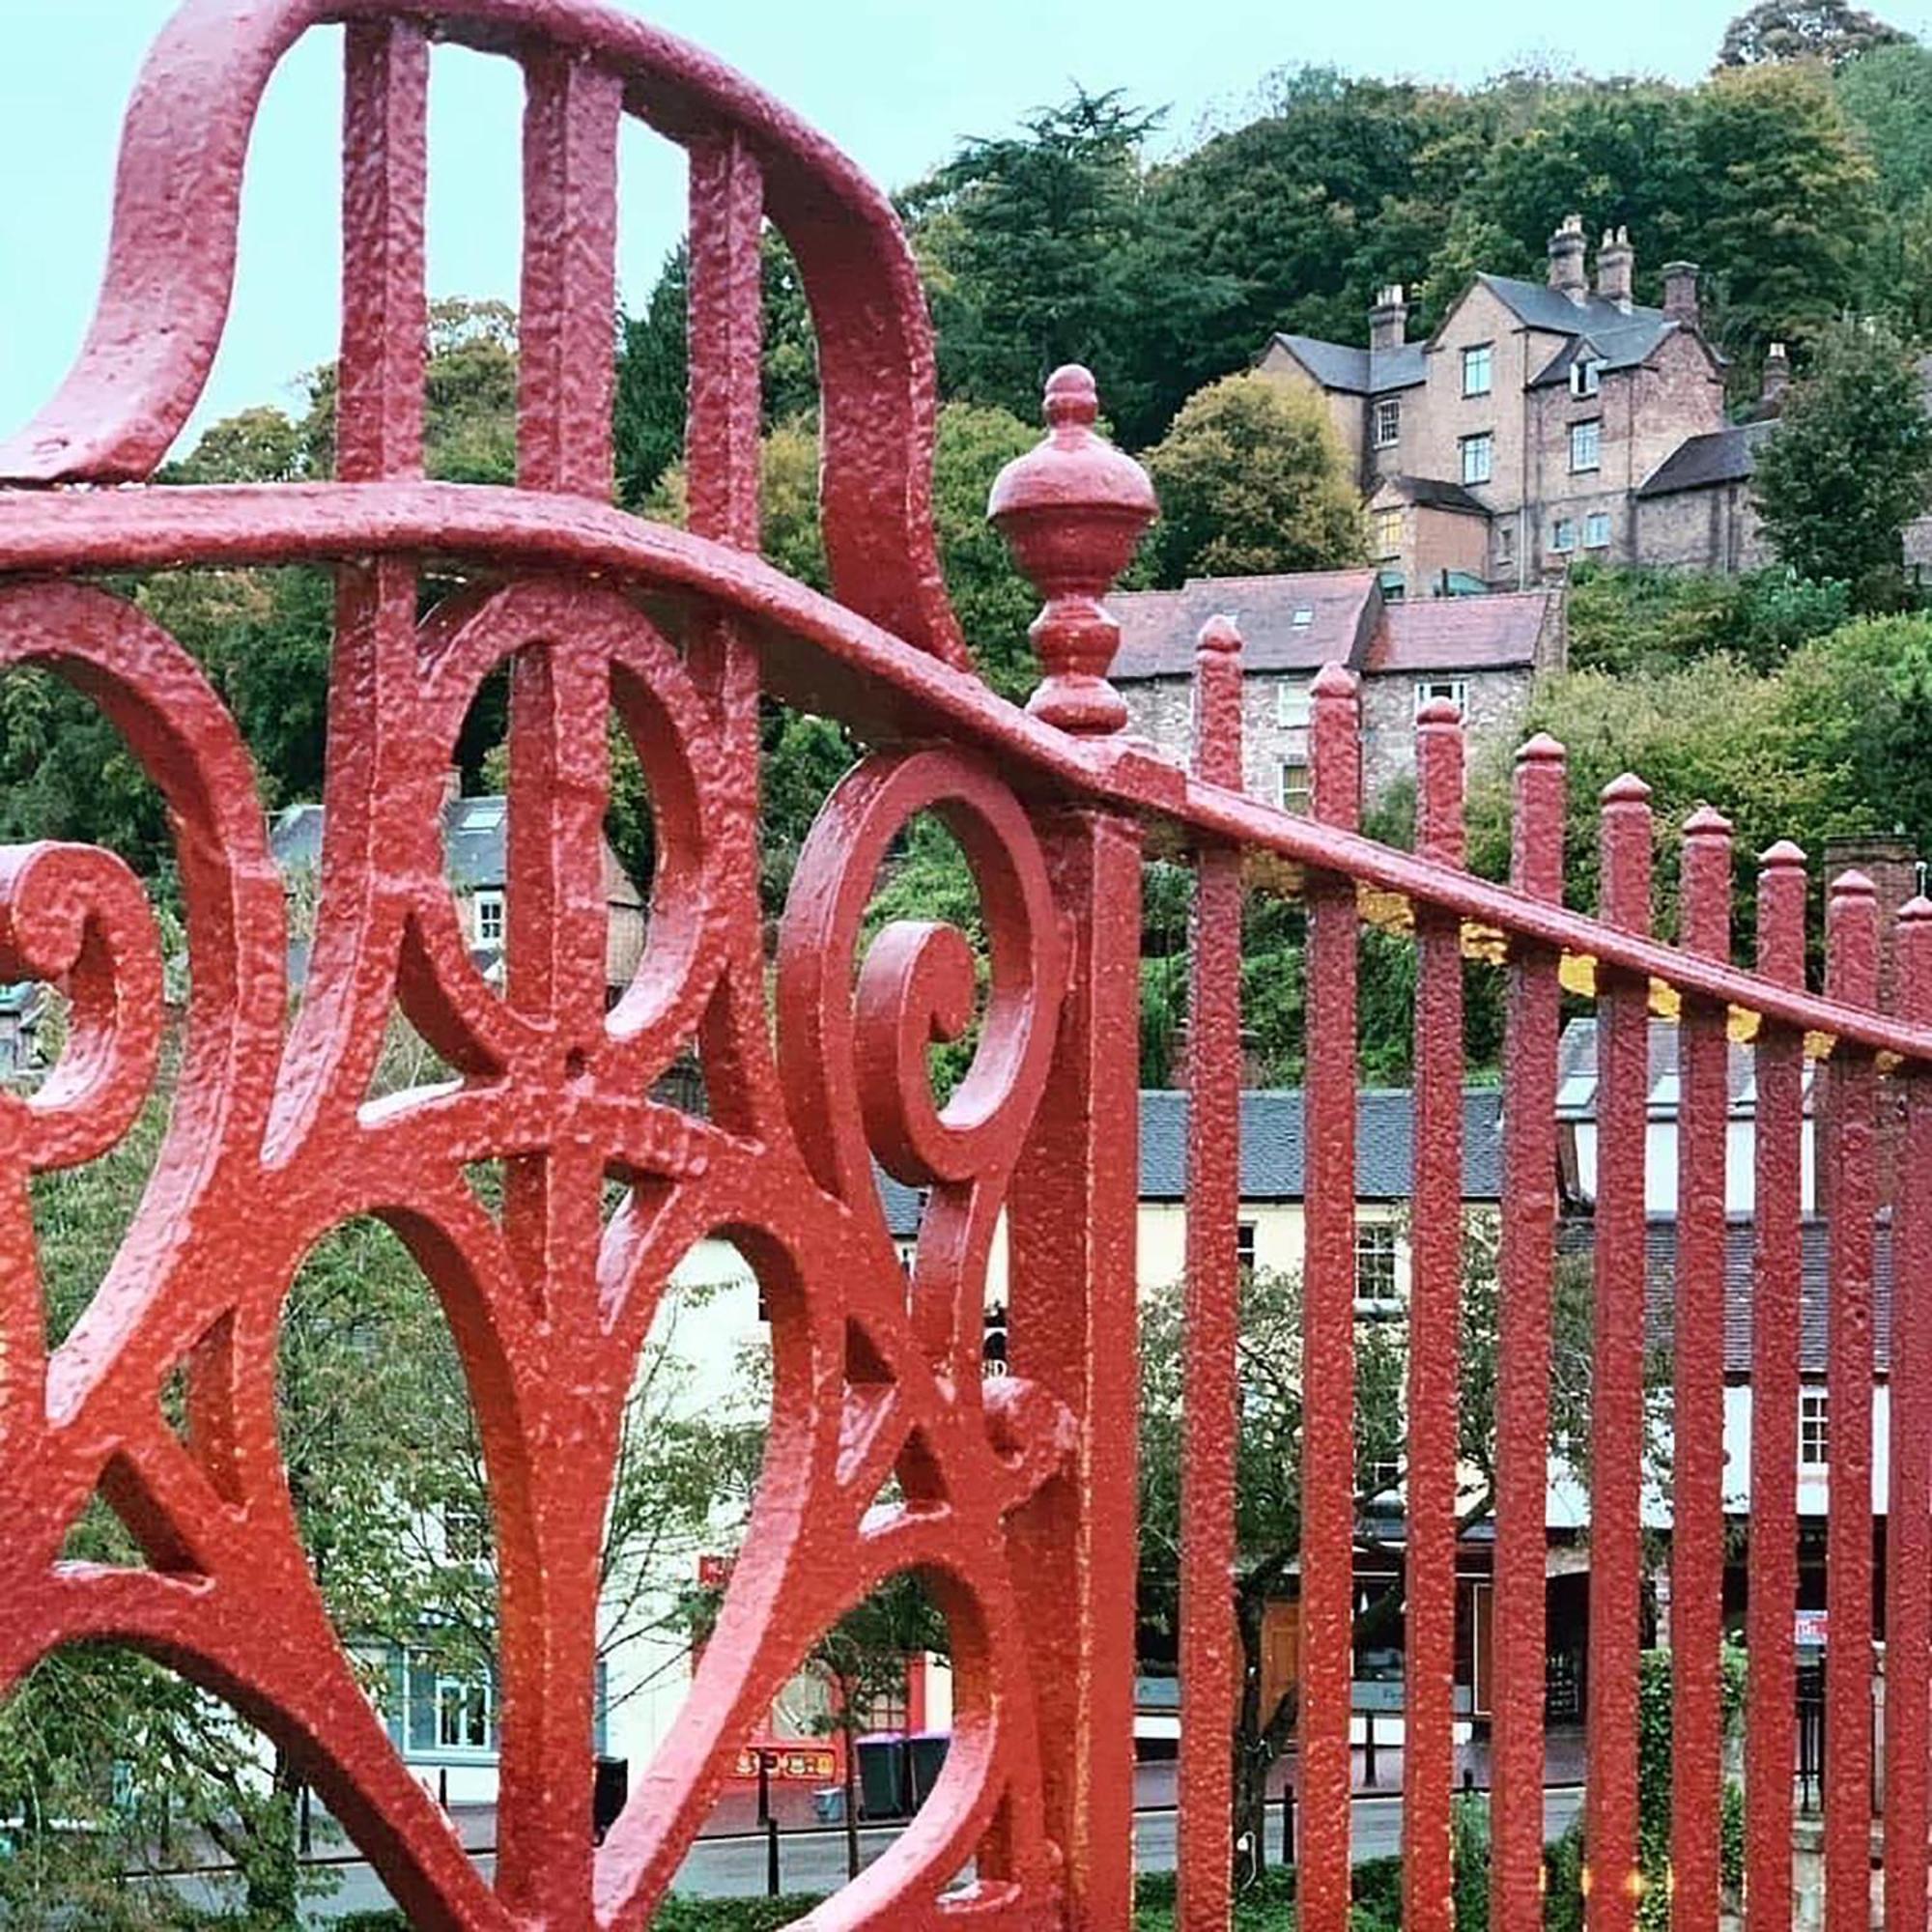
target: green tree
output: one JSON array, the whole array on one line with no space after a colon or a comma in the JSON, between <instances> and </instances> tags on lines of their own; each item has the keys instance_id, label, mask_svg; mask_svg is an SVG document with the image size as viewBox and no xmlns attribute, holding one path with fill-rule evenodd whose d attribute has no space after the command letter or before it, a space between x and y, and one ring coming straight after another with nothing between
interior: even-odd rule
<instances>
[{"instance_id":1,"label":"green tree","mask_svg":"<svg viewBox=\"0 0 1932 1932\"><path fill-rule=\"evenodd\" d=\"M1567 603L1568 667L1575 670L1599 670L1621 676L1673 673L1693 660L1722 654L1756 673L1774 670L1804 643L1840 628L1851 616L1849 586L1839 580L1809 581L1783 567L1770 567L1734 576L1661 567L1610 567L1585 563L1571 574Z\"/></svg>"},{"instance_id":2,"label":"green tree","mask_svg":"<svg viewBox=\"0 0 1932 1932\"><path fill-rule=\"evenodd\" d=\"M1917 367L1896 338L1882 327L1843 325L1823 340L1811 369L1786 397L1779 429L1758 457L1752 487L1767 535L1780 559L1803 578L1845 578L1864 609L1897 602L1902 587L1904 526L1925 510L1932 474L1932 421L1925 412Z\"/></svg>"},{"instance_id":3,"label":"green tree","mask_svg":"<svg viewBox=\"0 0 1932 1932\"><path fill-rule=\"evenodd\" d=\"M1161 517L1153 539L1161 582L1173 584L1194 576L1230 576L1328 568L1362 561L1367 548L1360 499L1349 472L1348 458L1320 400L1264 376L1229 377L1189 398L1165 438L1146 458L1161 501Z\"/></svg>"},{"instance_id":4,"label":"green tree","mask_svg":"<svg viewBox=\"0 0 1932 1932\"><path fill-rule=\"evenodd\" d=\"M1805 66L1768 66L1720 71L1696 95L1694 159L1709 198L1692 232L1695 256L1712 270L1719 343L1751 371L1768 340L1786 339L1804 344L1817 337L1851 299L1858 286L1861 253L1878 217L1876 180L1823 72Z\"/></svg>"},{"instance_id":5,"label":"green tree","mask_svg":"<svg viewBox=\"0 0 1932 1932\"><path fill-rule=\"evenodd\" d=\"M1095 95L1077 88L1070 100L1037 110L1014 135L974 138L903 198L938 328L942 385L950 396L1033 417L1046 375L1065 362L1084 362L1094 369L1109 407L1120 408L1127 372L1119 352L1122 275L1146 229L1140 148L1159 119L1133 106L1118 89Z\"/></svg>"},{"instance_id":6,"label":"green tree","mask_svg":"<svg viewBox=\"0 0 1932 1932\"><path fill-rule=\"evenodd\" d=\"M1849 5L1847 0L1761 0L1727 25L1717 60L1720 70L1797 62L1821 62L1833 68L1855 60L1872 50L1904 42L1908 37L1873 14Z\"/></svg>"}]
</instances>

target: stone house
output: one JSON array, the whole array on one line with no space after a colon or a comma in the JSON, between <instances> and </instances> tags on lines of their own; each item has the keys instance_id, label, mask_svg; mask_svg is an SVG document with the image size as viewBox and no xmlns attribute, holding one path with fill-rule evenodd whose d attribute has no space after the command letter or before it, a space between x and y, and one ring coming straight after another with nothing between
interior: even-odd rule
<instances>
[{"instance_id":1,"label":"stone house","mask_svg":"<svg viewBox=\"0 0 1932 1932\"><path fill-rule=\"evenodd\" d=\"M1426 342L1407 342L1403 288L1385 287L1371 313L1368 350L1286 333L1274 335L1256 361L1261 373L1320 393L1358 473L1385 598L1527 587L1561 576L1579 558L1624 563L1668 562L1731 571L1756 558L1747 493L1753 435L1726 422L1723 360L1701 332L1696 265L1666 264L1662 307L1638 306L1632 297L1634 253L1625 231L1605 235L1589 280L1582 220L1571 214L1550 239L1545 283L1478 273Z\"/></svg>"},{"instance_id":2,"label":"stone house","mask_svg":"<svg viewBox=\"0 0 1932 1932\"><path fill-rule=\"evenodd\" d=\"M1208 617L1234 615L1243 635L1243 786L1250 794L1299 811L1309 804L1308 730L1311 680L1324 663L1343 663L1361 679L1364 793L1372 802L1414 770L1414 718L1424 702L1442 696L1459 705L1468 727L1471 753L1515 736L1538 674L1562 668L1565 646L1561 589L1547 587L1480 596L1392 601L1374 568L1255 577L1191 580L1179 590L1117 593L1109 605L1122 626L1122 641L1110 676L1127 703L1132 729L1178 762L1190 757L1195 639Z\"/></svg>"},{"instance_id":3,"label":"stone house","mask_svg":"<svg viewBox=\"0 0 1932 1932\"><path fill-rule=\"evenodd\" d=\"M463 796L457 773L450 773L441 809L445 867L472 960L488 980L500 979L507 927L508 859L508 801L501 796ZM607 839L602 840L602 864L608 919L607 991L613 1000L631 980L644 948L647 903ZM270 853L292 896L301 890L313 891L321 871L325 812L320 803L297 803L282 810L270 827ZM302 934L309 922L296 918L289 961L291 990L299 992L306 980L308 941Z\"/></svg>"}]
</instances>

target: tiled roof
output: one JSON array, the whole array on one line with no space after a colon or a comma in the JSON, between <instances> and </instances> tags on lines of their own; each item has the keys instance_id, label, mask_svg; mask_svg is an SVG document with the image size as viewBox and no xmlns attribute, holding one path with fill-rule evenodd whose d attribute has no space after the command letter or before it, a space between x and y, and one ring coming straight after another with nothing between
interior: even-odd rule
<instances>
[{"instance_id":1,"label":"tiled roof","mask_svg":"<svg viewBox=\"0 0 1932 1932\"><path fill-rule=\"evenodd\" d=\"M1300 1089L1250 1090L1241 1095L1241 1197L1247 1200L1299 1200L1305 1193L1304 1104ZM1364 1090L1357 1094L1357 1198L1364 1200L1406 1199L1412 1188L1414 1102L1411 1089ZM1185 1199L1185 1152L1188 1096L1179 1090L1149 1090L1141 1094L1141 1198L1145 1201L1179 1201ZM1472 1086L1463 1093L1463 1195L1466 1200L1492 1201L1500 1199L1500 1092Z\"/></svg>"},{"instance_id":2,"label":"tiled roof","mask_svg":"<svg viewBox=\"0 0 1932 1932\"><path fill-rule=\"evenodd\" d=\"M1749 1218L1734 1218L1727 1223L1724 1272L1724 1373L1732 1378L1747 1378L1751 1370L1756 1232ZM1800 1374L1809 1379L1825 1377L1829 1364L1829 1224L1815 1217L1803 1225L1799 1340ZM1652 1217L1646 1224L1646 1324L1653 1346L1667 1348L1673 1335L1677 1226L1673 1217ZM1875 1237L1873 1347L1876 1371L1889 1372L1893 1279L1890 1227L1882 1220ZM1589 1219L1574 1219L1563 1223L1558 1242L1561 1252L1585 1259L1593 1255L1595 1231Z\"/></svg>"},{"instance_id":3,"label":"tiled roof","mask_svg":"<svg viewBox=\"0 0 1932 1932\"><path fill-rule=\"evenodd\" d=\"M1192 674L1197 633L1208 617L1224 613L1234 616L1242 630L1244 668L1251 671L1315 670L1329 662L1359 664L1379 607L1378 581L1373 569L1191 580L1178 590L1126 592L1109 598L1109 608L1122 625L1122 643L1110 674L1117 681Z\"/></svg>"},{"instance_id":4,"label":"tiled roof","mask_svg":"<svg viewBox=\"0 0 1932 1932\"><path fill-rule=\"evenodd\" d=\"M1649 497L1747 479L1753 473L1756 451L1776 427L1776 420L1760 420L1693 436L1678 445L1639 488L1638 497Z\"/></svg>"},{"instance_id":5,"label":"tiled roof","mask_svg":"<svg viewBox=\"0 0 1932 1932\"><path fill-rule=\"evenodd\" d=\"M1373 350L1297 334L1277 332L1272 339L1288 350L1324 388L1361 394L1377 394L1417 385L1426 380L1425 344L1411 343L1388 350Z\"/></svg>"},{"instance_id":6,"label":"tiled roof","mask_svg":"<svg viewBox=\"0 0 1932 1932\"><path fill-rule=\"evenodd\" d=\"M1560 593L1550 588L1531 591L1402 601L1385 607L1363 668L1370 674L1531 667L1537 662L1538 644L1554 616Z\"/></svg>"},{"instance_id":7,"label":"tiled roof","mask_svg":"<svg viewBox=\"0 0 1932 1932\"><path fill-rule=\"evenodd\" d=\"M1574 1019L1565 1027L1559 1042L1557 1114L1558 1121L1594 1122L1597 1112L1598 1069L1598 1022L1593 1016ZM1648 1037L1649 1111L1653 1118L1675 1118L1681 1094L1679 1067L1680 1029L1674 1021L1655 1018L1650 1021ZM1729 1041L1727 1068L1728 1110L1734 1118L1748 1118L1755 1113L1755 1052L1749 1044ZM1804 1062L1804 1108L1811 1111L1813 1062Z\"/></svg>"}]
</instances>

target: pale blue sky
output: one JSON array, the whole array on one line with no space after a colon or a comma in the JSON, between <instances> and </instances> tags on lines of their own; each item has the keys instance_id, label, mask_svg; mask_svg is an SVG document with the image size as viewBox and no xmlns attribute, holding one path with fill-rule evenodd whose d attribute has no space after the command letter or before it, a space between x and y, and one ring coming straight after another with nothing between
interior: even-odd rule
<instances>
[{"instance_id":1,"label":"pale blue sky","mask_svg":"<svg viewBox=\"0 0 1932 1932\"><path fill-rule=\"evenodd\" d=\"M1393 0L1346 7L1301 0L977 0L942 5L892 0L660 0L650 17L710 47L788 102L890 187L918 176L962 134L1003 132L1027 107L1062 97L1073 79L1095 91L1116 85L1169 109L1168 141L1181 141L1208 116L1236 113L1265 71L1287 63L1331 63L1352 71L1470 81L1531 58L1691 80L1707 67L1736 0L1626 0L1612 8ZM82 333L100 271L119 117L144 50L174 0L0 0L0 129L5 129L8 189L0 198L0 430L18 425L59 381ZM269 94L250 157L236 308L198 421L263 400L291 400L290 378L333 353L337 290L338 37L316 33L286 61ZM436 294L515 297L520 90L510 64L440 49L433 80L431 279ZM625 220L621 270L626 293L643 296L681 220L681 167L672 152L634 128L624 149ZM1909 0L1879 11L1919 34L1932 28L1932 0Z\"/></svg>"}]
</instances>

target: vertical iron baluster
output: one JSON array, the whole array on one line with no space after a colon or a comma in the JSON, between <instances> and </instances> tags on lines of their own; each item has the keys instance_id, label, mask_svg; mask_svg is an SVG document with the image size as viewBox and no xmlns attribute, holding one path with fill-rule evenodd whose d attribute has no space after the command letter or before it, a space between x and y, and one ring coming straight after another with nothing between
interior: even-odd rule
<instances>
[{"instance_id":1,"label":"vertical iron baluster","mask_svg":"<svg viewBox=\"0 0 1932 1932\"><path fill-rule=\"evenodd\" d=\"M1724 1007L1689 999L1683 1007L1679 1047L1681 1077L1678 1221L1673 1330L1673 1524L1671 1559L1670 1640L1673 1658L1672 1923L1681 1932L1715 1932L1719 1909L1722 1742L1720 1679L1724 1548L1723 1508L1725 1196L1729 1053ZM1687 951L1728 960L1731 874L1730 826L1707 807L1686 823L1680 884L1680 931Z\"/></svg>"},{"instance_id":2,"label":"vertical iron baluster","mask_svg":"<svg viewBox=\"0 0 1932 1932\"><path fill-rule=\"evenodd\" d=\"M1828 1065L1830 1112L1819 1123L1830 1138L1819 1158L1829 1165L1830 1315L1828 1335L1829 1499L1827 1537L1826 1833L1826 1910L1829 1932L1866 1932L1869 1922L1869 1862L1873 1760L1871 1686L1873 1600L1872 1433L1875 1068L1870 1055L1840 1042ZM1847 1005L1870 1009L1877 994L1877 914L1874 889L1863 873L1844 872L1829 889L1828 992Z\"/></svg>"},{"instance_id":3,"label":"vertical iron baluster","mask_svg":"<svg viewBox=\"0 0 1932 1932\"><path fill-rule=\"evenodd\" d=\"M1897 1084L1905 1117L1902 1150L1893 1179L1890 1232L1892 1299L1888 1375L1889 1430L1887 1533L1885 1909L1889 1926L1921 1925L1927 1921L1927 1852L1932 1807L1928 1803L1928 1654L1932 1654L1932 1092L1927 1068L1920 1064L1902 1068ZM1903 1018L1921 1023L1932 1018L1932 903L1921 895L1901 910L1896 928L1897 982Z\"/></svg>"},{"instance_id":4,"label":"vertical iron baluster","mask_svg":"<svg viewBox=\"0 0 1932 1932\"><path fill-rule=\"evenodd\" d=\"M1233 1604L1237 1393L1241 886L1238 849L1205 845L1196 856L1187 1039L1188 1138L1179 1662L1181 1715L1179 1823L1179 1922L1191 1928L1226 1927L1231 1908L1230 1823L1233 1801L1231 1737L1238 1683ZM1232 619L1217 616L1201 629L1196 659L1194 769L1204 780L1239 789L1242 760L1240 636Z\"/></svg>"},{"instance_id":5,"label":"vertical iron baluster","mask_svg":"<svg viewBox=\"0 0 1932 1932\"><path fill-rule=\"evenodd\" d=\"M1587 1714L1586 1847L1591 1878L1586 1913L1591 1929L1630 1927L1641 1887L1636 1835L1637 1661L1640 1642L1645 1256L1645 1148L1649 1081L1648 985L1640 977L1605 973L1599 985L1598 1195L1595 1209ZM1602 915L1608 923L1638 932L1649 926L1651 821L1646 785L1626 774L1604 791L1601 834Z\"/></svg>"},{"instance_id":6,"label":"vertical iron baluster","mask_svg":"<svg viewBox=\"0 0 1932 1932\"><path fill-rule=\"evenodd\" d=\"M1448 1932L1453 1920L1452 1816L1462 1253L1463 1005L1460 923L1454 915L1422 905L1416 909L1417 980L1415 1026L1416 1098L1408 1372L1407 1531L1404 1799L1404 1923L1417 1932ZM1463 861L1462 726L1456 706L1439 698L1423 707L1417 725L1417 852L1437 864L1460 867Z\"/></svg>"},{"instance_id":7,"label":"vertical iron baluster","mask_svg":"<svg viewBox=\"0 0 1932 1932\"><path fill-rule=\"evenodd\" d=\"M1303 1811L1300 1896L1307 1932L1346 1932L1350 1911L1350 1726L1355 1496L1353 1431L1357 913L1354 883L1345 876L1313 875L1308 883L1307 1190L1304 1291L1300 1737ZM1316 814L1327 823L1353 826L1359 811L1360 759L1355 681L1340 665L1324 666L1313 683L1312 775Z\"/></svg>"},{"instance_id":8,"label":"vertical iron baluster","mask_svg":"<svg viewBox=\"0 0 1932 1932\"><path fill-rule=\"evenodd\" d=\"M524 218L519 372L519 483L524 488L609 498L612 491L617 139L622 110L620 75L561 51L546 49L528 57L524 129Z\"/></svg>"},{"instance_id":9,"label":"vertical iron baluster","mask_svg":"<svg viewBox=\"0 0 1932 1932\"><path fill-rule=\"evenodd\" d=\"M1803 1188L1803 1039L1794 1030L1764 1027L1754 1040L1754 1252L1747 1610L1746 1909L1747 1932L1788 1932L1792 1922L1792 1824L1796 1746L1794 1613L1797 1598L1797 1481ZM1804 979L1806 883L1803 851L1782 840L1761 855L1757 906L1757 967L1772 981L1802 988Z\"/></svg>"},{"instance_id":10,"label":"vertical iron baluster","mask_svg":"<svg viewBox=\"0 0 1932 1932\"><path fill-rule=\"evenodd\" d=\"M429 53L422 30L414 24L371 21L350 24L345 35L343 246L343 315L336 410L336 476L350 483L421 476L427 315L424 258Z\"/></svg>"},{"instance_id":11,"label":"vertical iron baluster","mask_svg":"<svg viewBox=\"0 0 1932 1932\"><path fill-rule=\"evenodd\" d=\"M761 412L763 182L760 167L742 134L726 130L694 142L690 152L689 393L686 444L690 528L696 534L755 551L760 535L759 472Z\"/></svg>"},{"instance_id":12,"label":"vertical iron baluster","mask_svg":"<svg viewBox=\"0 0 1932 1932\"><path fill-rule=\"evenodd\" d=\"M1558 957L1518 941L1511 966L1505 1054L1505 1211L1500 1263L1501 1328L1509 1340L1500 1356L1497 1404L1497 1493L1492 1650L1496 1687L1493 1697L1492 1921L1499 1927L1532 1926L1540 1921L1543 1868L1547 1506L1551 1285L1556 1207L1556 1069L1559 1019ZM1565 751L1554 739L1539 734L1519 753L1516 778L1513 881L1520 890L1554 903L1562 897Z\"/></svg>"}]
</instances>

